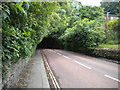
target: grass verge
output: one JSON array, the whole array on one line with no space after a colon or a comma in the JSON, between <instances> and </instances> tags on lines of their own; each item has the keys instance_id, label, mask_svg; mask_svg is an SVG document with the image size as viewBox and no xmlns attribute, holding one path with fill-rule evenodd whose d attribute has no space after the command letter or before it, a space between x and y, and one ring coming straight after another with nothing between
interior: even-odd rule
<instances>
[{"instance_id":1,"label":"grass verge","mask_svg":"<svg viewBox=\"0 0 120 90\"><path fill-rule=\"evenodd\" d=\"M109 48L116 49L120 48L120 44L111 45L109 44L101 44L100 43L99 48Z\"/></svg>"}]
</instances>

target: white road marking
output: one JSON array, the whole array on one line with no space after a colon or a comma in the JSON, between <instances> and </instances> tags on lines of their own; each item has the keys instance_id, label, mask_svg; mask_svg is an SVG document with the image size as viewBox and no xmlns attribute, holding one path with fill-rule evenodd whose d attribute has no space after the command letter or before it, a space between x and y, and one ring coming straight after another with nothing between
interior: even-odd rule
<instances>
[{"instance_id":1,"label":"white road marking","mask_svg":"<svg viewBox=\"0 0 120 90\"><path fill-rule=\"evenodd\" d=\"M91 69L91 68L79 62L74 60L74 62L75 62L89 69ZM63 56L64 57L68 59L72 59L68 57L59 53L54 51L56 53Z\"/></svg>"},{"instance_id":2,"label":"white road marking","mask_svg":"<svg viewBox=\"0 0 120 90\"><path fill-rule=\"evenodd\" d=\"M72 59L64 55L61 55L64 57L68 59Z\"/></svg>"},{"instance_id":3,"label":"white road marking","mask_svg":"<svg viewBox=\"0 0 120 90\"><path fill-rule=\"evenodd\" d=\"M54 51L52 51L56 53L58 52Z\"/></svg>"},{"instance_id":4,"label":"white road marking","mask_svg":"<svg viewBox=\"0 0 120 90\"><path fill-rule=\"evenodd\" d=\"M53 52L57 54L61 55L63 55L59 53L53 50Z\"/></svg>"},{"instance_id":5,"label":"white road marking","mask_svg":"<svg viewBox=\"0 0 120 90\"><path fill-rule=\"evenodd\" d=\"M120 82L120 80L117 79L108 75L104 75L107 77L116 81Z\"/></svg>"},{"instance_id":6,"label":"white road marking","mask_svg":"<svg viewBox=\"0 0 120 90\"><path fill-rule=\"evenodd\" d=\"M58 53L56 54L63 55L59 53Z\"/></svg>"},{"instance_id":7,"label":"white road marking","mask_svg":"<svg viewBox=\"0 0 120 90\"><path fill-rule=\"evenodd\" d=\"M77 61L73 61L89 69L93 69Z\"/></svg>"},{"instance_id":8,"label":"white road marking","mask_svg":"<svg viewBox=\"0 0 120 90\"><path fill-rule=\"evenodd\" d=\"M55 51L53 51L59 55L61 55L66 58L68 59L72 59L68 57L67 56L63 55L62 54Z\"/></svg>"},{"instance_id":9,"label":"white road marking","mask_svg":"<svg viewBox=\"0 0 120 90\"><path fill-rule=\"evenodd\" d=\"M108 75L103 75L113 80L120 82L120 80L117 79ZM93 69L89 67L75 60L74 61L74 62L79 64L89 69ZM68 57L67 56L63 55L62 54L57 52L53 50L56 54L62 55L64 57L68 59L72 59Z\"/></svg>"}]
</instances>

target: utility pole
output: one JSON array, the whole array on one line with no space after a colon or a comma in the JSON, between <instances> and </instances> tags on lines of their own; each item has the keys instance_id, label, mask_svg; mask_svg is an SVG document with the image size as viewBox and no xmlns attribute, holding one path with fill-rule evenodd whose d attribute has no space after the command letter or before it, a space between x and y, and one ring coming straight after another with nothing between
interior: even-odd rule
<instances>
[{"instance_id":1,"label":"utility pole","mask_svg":"<svg viewBox=\"0 0 120 90\"><path fill-rule=\"evenodd\" d=\"M109 13L111 12L107 12L107 23L109 20Z\"/></svg>"}]
</instances>

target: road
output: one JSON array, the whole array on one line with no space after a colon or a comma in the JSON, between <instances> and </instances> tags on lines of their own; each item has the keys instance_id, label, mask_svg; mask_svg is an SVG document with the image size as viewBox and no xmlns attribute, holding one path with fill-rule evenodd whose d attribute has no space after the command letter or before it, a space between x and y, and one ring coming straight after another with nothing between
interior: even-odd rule
<instances>
[{"instance_id":1,"label":"road","mask_svg":"<svg viewBox=\"0 0 120 90\"><path fill-rule=\"evenodd\" d=\"M48 62L60 85L61 88L118 88L118 86L120 83L120 79L118 79L118 64L113 63L99 58L96 58L92 57L77 53L69 51L60 50L56 49L43 49L43 51L48 60Z\"/></svg>"}]
</instances>

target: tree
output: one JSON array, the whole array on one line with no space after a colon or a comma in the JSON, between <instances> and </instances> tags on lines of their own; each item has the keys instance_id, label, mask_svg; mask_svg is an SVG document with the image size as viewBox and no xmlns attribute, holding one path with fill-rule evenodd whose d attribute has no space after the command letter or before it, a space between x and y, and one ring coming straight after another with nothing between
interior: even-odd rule
<instances>
[{"instance_id":1,"label":"tree","mask_svg":"<svg viewBox=\"0 0 120 90\"><path fill-rule=\"evenodd\" d=\"M119 37L120 39L120 29L119 31L120 25L120 19L118 19L111 21L107 22L107 28L105 29L106 35L105 42L103 43L112 44L120 44Z\"/></svg>"},{"instance_id":2,"label":"tree","mask_svg":"<svg viewBox=\"0 0 120 90\"><path fill-rule=\"evenodd\" d=\"M107 14L107 12L110 12L110 14L118 15L120 12L120 2L101 2L101 7L103 7L105 11L104 13Z\"/></svg>"},{"instance_id":3,"label":"tree","mask_svg":"<svg viewBox=\"0 0 120 90\"><path fill-rule=\"evenodd\" d=\"M53 31L49 29L50 25L49 23L51 20L51 16L57 8L57 3L55 2L50 3L48 2L3 2L2 4L2 8L0 5L0 9L2 9L2 66L3 64L2 71L3 71L2 73L3 85L5 86L6 85L5 78L6 80L5 76L7 75L7 67L10 67L19 60L21 59L30 58L33 54L36 48L37 44L41 42L43 38Z\"/></svg>"},{"instance_id":4,"label":"tree","mask_svg":"<svg viewBox=\"0 0 120 90\"><path fill-rule=\"evenodd\" d=\"M81 3L77 2L71 2L73 3L68 2L70 3L60 3L60 7L59 8L56 12L60 19L54 19L52 23L53 26L55 23L55 31L50 34L47 38L47 39L52 37L54 40L58 40L60 48L74 50L76 50L83 47L89 49L93 48L97 46L99 42L101 42L104 36L104 31L103 31L101 26L104 20L104 12L103 8L99 7L87 6L82 6ZM56 24L57 21L60 24ZM60 27L62 28L57 28Z\"/></svg>"}]
</instances>

